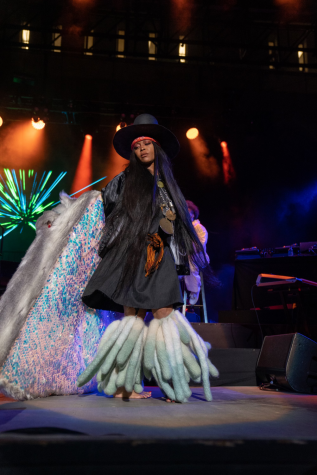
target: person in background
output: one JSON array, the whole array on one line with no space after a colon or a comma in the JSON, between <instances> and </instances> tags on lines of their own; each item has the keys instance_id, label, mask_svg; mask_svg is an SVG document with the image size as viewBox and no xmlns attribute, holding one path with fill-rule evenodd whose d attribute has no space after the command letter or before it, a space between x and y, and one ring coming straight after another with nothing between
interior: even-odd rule
<instances>
[{"instance_id":1,"label":"person in background","mask_svg":"<svg viewBox=\"0 0 317 475\"><path fill-rule=\"evenodd\" d=\"M190 305L195 305L197 302L199 297L201 286L201 280L200 273L198 268L195 264L190 261L190 275L186 275L184 278L186 288L189 292L189 301ZM206 251L206 246L208 239L208 233L206 229L200 222L198 218L199 214L199 209L191 200L186 200L187 205L188 209L192 222L193 226L200 241L203 247L208 262L210 261L209 257Z\"/></svg>"}]
</instances>

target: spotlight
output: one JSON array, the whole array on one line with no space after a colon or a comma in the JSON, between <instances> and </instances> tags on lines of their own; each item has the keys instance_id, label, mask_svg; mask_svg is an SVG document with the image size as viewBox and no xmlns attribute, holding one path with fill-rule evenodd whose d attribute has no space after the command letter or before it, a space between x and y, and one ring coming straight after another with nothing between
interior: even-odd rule
<instances>
[{"instance_id":1,"label":"spotlight","mask_svg":"<svg viewBox=\"0 0 317 475\"><path fill-rule=\"evenodd\" d=\"M88 134L86 134L85 137L87 140L92 140L92 136Z\"/></svg>"},{"instance_id":2,"label":"spotlight","mask_svg":"<svg viewBox=\"0 0 317 475\"><path fill-rule=\"evenodd\" d=\"M39 118L34 119L33 117L32 119L32 125L35 129L40 130L44 128L45 126L45 122Z\"/></svg>"},{"instance_id":3,"label":"spotlight","mask_svg":"<svg viewBox=\"0 0 317 475\"><path fill-rule=\"evenodd\" d=\"M3 119L0 115L0 128L2 126L4 121L3 120Z\"/></svg>"},{"instance_id":4,"label":"spotlight","mask_svg":"<svg viewBox=\"0 0 317 475\"><path fill-rule=\"evenodd\" d=\"M121 122L117 125L116 130L117 131L127 126L126 122Z\"/></svg>"},{"instance_id":5,"label":"spotlight","mask_svg":"<svg viewBox=\"0 0 317 475\"><path fill-rule=\"evenodd\" d=\"M186 133L187 138L191 140L192 140L198 137L199 133L198 129L196 128L190 128Z\"/></svg>"}]
</instances>

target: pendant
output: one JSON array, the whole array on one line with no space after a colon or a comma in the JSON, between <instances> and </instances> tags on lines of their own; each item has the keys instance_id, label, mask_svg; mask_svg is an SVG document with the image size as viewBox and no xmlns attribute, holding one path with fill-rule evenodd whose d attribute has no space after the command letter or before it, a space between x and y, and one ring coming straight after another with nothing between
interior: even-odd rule
<instances>
[{"instance_id":1,"label":"pendant","mask_svg":"<svg viewBox=\"0 0 317 475\"><path fill-rule=\"evenodd\" d=\"M174 221L176 218L176 213L174 213L170 210L169 209L166 213L166 218L171 221Z\"/></svg>"},{"instance_id":2,"label":"pendant","mask_svg":"<svg viewBox=\"0 0 317 475\"><path fill-rule=\"evenodd\" d=\"M159 181L158 179L157 184L159 188L164 188L164 183L160 180Z\"/></svg>"},{"instance_id":3,"label":"pendant","mask_svg":"<svg viewBox=\"0 0 317 475\"><path fill-rule=\"evenodd\" d=\"M165 217L163 219L162 217L159 223L159 224L162 230L167 234L171 235L175 232L174 231L173 223L170 221Z\"/></svg>"}]
</instances>

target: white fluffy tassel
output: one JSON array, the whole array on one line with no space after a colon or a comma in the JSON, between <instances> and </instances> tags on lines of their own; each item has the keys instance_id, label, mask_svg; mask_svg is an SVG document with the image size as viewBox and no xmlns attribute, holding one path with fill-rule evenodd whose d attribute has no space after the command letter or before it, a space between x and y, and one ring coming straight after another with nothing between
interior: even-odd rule
<instances>
[{"instance_id":1,"label":"white fluffy tassel","mask_svg":"<svg viewBox=\"0 0 317 475\"><path fill-rule=\"evenodd\" d=\"M97 372L98 390L112 396L119 388L124 387L128 393L134 390L139 393L143 391L143 373L149 379L153 375L159 386L168 398L181 402L186 402L192 393L189 386L190 379L196 382L202 382L207 401L211 401L212 397L210 389L209 374L215 378L219 375L218 371L208 358L209 343L203 341L200 336L196 333L186 318L178 311L173 311L169 316L161 320L153 319L147 329L143 320L135 316L124 317L121 321L115 321L108 326L102 338L95 358L86 369L78 378L78 386L85 385Z\"/></svg>"},{"instance_id":2,"label":"white fluffy tassel","mask_svg":"<svg viewBox=\"0 0 317 475\"><path fill-rule=\"evenodd\" d=\"M142 351L139 356L135 379L134 390L137 393L142 393L142 392L144 388L143 379L143 374L142 355L143 357ZM143 332L143 340L142 345L144 349L144 347L147 335L148 328L145 325Z\"/></svg>"},{"instance_id":3,"label":"white fluffy tassel","mask_svg":"<svg viewBox=\"0 0 317 475\"><path fill-rule=\"evenodd\" d=\"M172 369L172 380L175 394L177 401L182 402L186 399L183 389L182 381L181 381L177 366L176 357L175 351L176 351L173 340L173 335L170 327L171 319L167 317L163 319L162 327L164 338L166 346Z\"/></svg>"},{"instance_id":4,"label":"white fluffy tassel","mask_svg":"<svg viewBox=\"0 0 317 475\"><path fill-rule=\"evenodd\" d=\"M132 354L128 363L128 367L125 384L125 387L128 392L132 392L134 385L136 382L137 372L138 366L138 362L141 361L143 342L143 331L142 331L139 336L137 341L134 347Z\"/></svg>"},{"instance_id":5,"label":"white fluffy tassel","mask_svg":"<svg viewBox=\"0 0 317 475\"><path fill-rule=\"evenodd\" d=\"M192 393L189 387L190 378L197 383L202 381L206 399L211 402L212 398L210 388L209 377L209 373L216 378L219 374L218 371L208 358L208 351L210 348L210 344L202 340L192 327L186 318L178 311L174 311L167 317L160 320L155 319L150 322L143 363L144 368L151 371L159 386L168 398L181 402L186 402Z\"/></svg>"},{"instance_id":6,"label":"white fluffy tassel","mask_svg":"<svg viewBox=\"0 0 317 475\"><path fill-rule=\"evenodd\" d=\"M153 319L150 323L145 344L144 351L143 363L146 369L151 370L154 366L154 356L156 344L156 335L159 327L161 323L159 319Z\"/></svg>"},{"instance_id":7,"label":"white fluffy tassel","mask_svg":"<svg viewBox=\"0 0 317 475\"><path fill-rule=\"evenodd\" d=\"M97 372L98 390L103 391L108 395L113 395L119 387L125 387L126 391L131 392L135 386L139 393L142 386L143 373L141 366L141 360L143 352L146 328L143 320L135 316L128 316L119 321L113 321L107 328L100 342L96 357L79 377L77 382L78 386L85 385Z\"/></svg>"},{"instance_id":8,"label":"white fluffy tassel","mask_svg":"<svg viewBox=\"0 0 317 475\"><path fill-rule=\"evenodd\" d=\"M208 401L212 401L212 395L210 390L209 375L209 369L207 352L208 350L205 345L201 344L199 335L197 334L188 321L179 311L175 311L175 315L180 322L184 324L191 338L192 347L193 347L198 358L198 361L201 368L202 374L202 379L205 396Z\"/></svg>"},{"instance_id":9,"label":"white fluffy tassel","mask_svg":"<svg viewBox=\"0 0 317 475\"><path fill-rule=\"evenodd\" d=\"M153 370L153 374L156 380L160 387L166 395L166 396L172 400L176 399L175 393L173 389L169 383L163 379L161 371L161 369L157 356L156 351L154 357L155 363L155 367Z\"/></svg>"}]
</instances>

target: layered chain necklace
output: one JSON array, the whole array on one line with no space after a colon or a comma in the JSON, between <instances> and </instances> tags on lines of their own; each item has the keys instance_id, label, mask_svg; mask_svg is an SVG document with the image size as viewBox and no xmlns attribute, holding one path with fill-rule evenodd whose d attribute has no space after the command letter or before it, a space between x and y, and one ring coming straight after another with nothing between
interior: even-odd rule
<instances>
[{"instance_id":1,"label":"layered chain necklace","mask_svg":"<svg viewBox=\"0 0 317 475\"><path fill-rule=\"evenodd\" d=\"M159 175L157 183L161 204L161 209L164 216L160 221L159 224L161 228L166 234L173 235L174 233L174 227L173 222L176 218L176 212L173 203L170 198L168 194L164 184Z\"/></svg>"}]
</instances>

